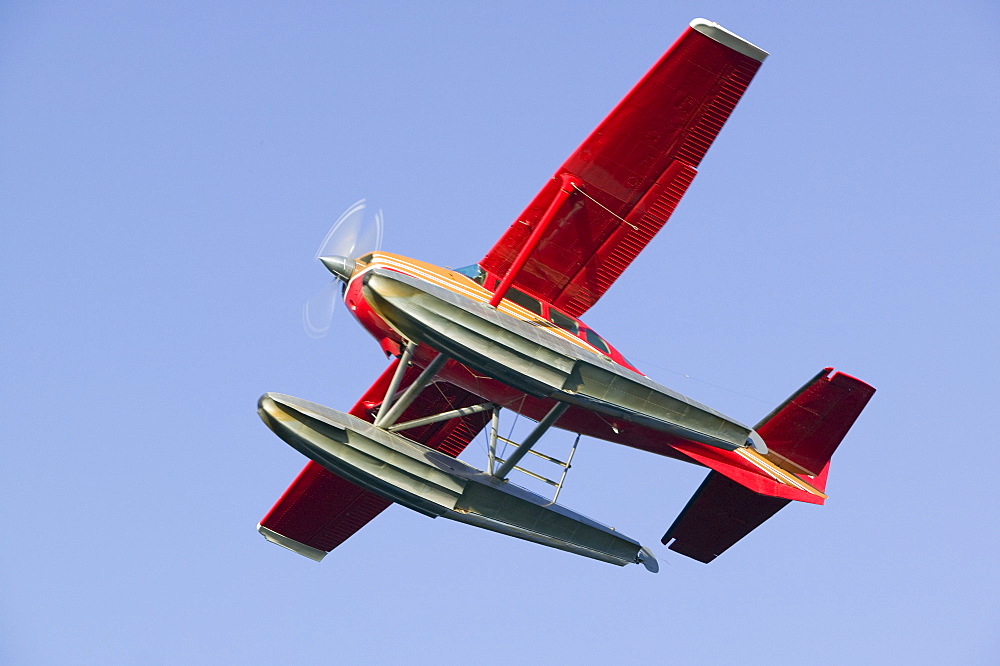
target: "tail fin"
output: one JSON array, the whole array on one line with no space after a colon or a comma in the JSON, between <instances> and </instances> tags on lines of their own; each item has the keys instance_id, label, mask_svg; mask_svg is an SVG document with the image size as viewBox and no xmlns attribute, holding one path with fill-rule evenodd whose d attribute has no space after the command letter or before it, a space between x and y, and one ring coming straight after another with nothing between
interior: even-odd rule
<instances>
[{"instance_id":1,"label":"tail fin","mask_svg":"<svg viewBox=\"0 0 1000 666\"><path fill-rule=\"evenodd\" d=\"M759 423L755 429L767 445L769 461L787 471L807 478L801 479L824 493L831 456L876 390L862 381L842 373L831 374L833 368L825 368ZM710 465L717 470L711 472L663 537L662 542L674 551L705 563L710 562L788 504L789 499L756 492L745 486L743 475L725 467Z\"/></svg>"},{"instance_id":2,"label":"tail fin","mask_svg":"<svg viewBox=\"0 0 1000 666\"><path fill-rule=\"evenodd\" d=\"M765 442L769 452L766 457L786 470L815 477L823 476L831 457L876 390L861 380L839 372L831 374L833 368L825 368L760 422L755 429Z\"/></svg>"}]
</instances>

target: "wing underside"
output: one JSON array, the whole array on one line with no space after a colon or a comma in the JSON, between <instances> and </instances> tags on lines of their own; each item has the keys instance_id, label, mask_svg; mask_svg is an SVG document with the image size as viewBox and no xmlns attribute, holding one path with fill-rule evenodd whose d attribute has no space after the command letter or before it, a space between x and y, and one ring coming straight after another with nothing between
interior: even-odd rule
<instances>
[{"instance_id":1,"label":"wing underside","mask_svg":"<svg viewBox=\"0 0 1000 666\"><path fill-rule=\"evenodd\" d=\"M694 177L699 164L767 54L715 24L697 19L689 28L570 157L483 259L481 265L493 274L504 275L560 188L563 176L569 174L579 181L547 228L545 234L513 284L576 317L593 305L664 225Z\"/></svg>"}]
</instances>

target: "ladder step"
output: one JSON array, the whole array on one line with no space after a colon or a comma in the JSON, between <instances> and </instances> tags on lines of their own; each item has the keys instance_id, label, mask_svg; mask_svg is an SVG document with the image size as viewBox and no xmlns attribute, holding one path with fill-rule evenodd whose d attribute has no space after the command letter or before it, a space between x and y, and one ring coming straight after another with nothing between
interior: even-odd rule
<instances>
[{"instance_id":1,"label":"ladder step","mask_svg":"<svg viewBox=\"0 0 1000 666\"><path fill-rule=\"evenodd\" d=\"M559 487L561 482L554 481L528 470L518 466L514 466L513 469L544 482L555 487ZM502 464L507 461L503 459L496 456L494 460Z\"/></svg>"},{"instance_id":2,"label":"ladder step","mask_svg":"<svg viewBox=\"0 0 1000 666\"><path fill-rule=\"evenodd\" d=\"M569 461L565 462L537 451L534 449L529 449L527 452L564 468L569 468ZM496 440L502 441L517 448L521 445L517 443L505 438L498 436ZM501 459L497 458L495 459L499 460Z\"/></svg>"},{"instance_id":3,"label":"ladder step","mask_svg":"<svg viewBox=\"0 0 1000 666\"><path fill-rule=\"evenodd\" d=\"M516 466L513 468L525 474L548 484L554 487L559 487L560 483L547 478L525 469Z\"/></svg>"},{"instance_id":4,"label":"ladder step","mask_svg":"<svg viewBox=\"0 0 1000 666\"><path fill-rule=\"evenodd\" d=\"M531 448L537 439L533 433L529 438L530 442L526 451L552 464L557 465L562 468L560 479L556 481L516 465L507 466L508 460L496 456L496 442L502 442L515 448L511 455L518 463L523 454L520 450L523 444L501 436L498 434L497 419L499 407L493 412L494 418L494 424L490 434L489 467L490 473L496 476L500 473L493 470L498 463L505 476L515 470L555 488L552 503L557 501L569 470L581 436L578 434L571 448L566 461L541 453Z\"/></svg>"},{"instance_id":5,"label":"ladder step","mask_svg":"<svg viewBox=\"0 0 1000 666\"><path fill-rule=\"evenodd\" d=\"M557 459L542 453L538 452L533 449L529 450L529 452L543 459L560 466L566 468L568 467L568 463Z\"/></svg>"}]
</instances>

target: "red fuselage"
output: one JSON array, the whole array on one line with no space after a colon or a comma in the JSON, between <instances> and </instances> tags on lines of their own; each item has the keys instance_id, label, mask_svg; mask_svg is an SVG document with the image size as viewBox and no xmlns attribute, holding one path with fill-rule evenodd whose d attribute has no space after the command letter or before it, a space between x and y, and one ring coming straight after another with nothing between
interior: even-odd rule
<instances>
[{"instance_id":1,"label":"red fuselage","mask_svg":"<svg viewBox=\"0 0 1000 666\"><path fill-rule=\"evenodd\" d=\"M499 277L483 272L474 279L461 273L395 255L379 252L359 259L357 271L345 288L344 299L351 313L378 342L386 355L400 355L405 339L362 295L362 281L365 271L376 266L396 271L423 280L432 280L440 286L486 301L499 281ZM689 462L696 462L677 451L676 447L695 446L707 449L712 448L634 423L606 416L578 407L571 407L555 424L558 428ZM512 289L498 306L500 310L523 320L544 320L548 325L547 330L566 339L571 338L581 347L635 373L640 374L621 353L579 320L558 311L549 304ZM448 362L440 373L441 378L502 407L538 421L556 404L552 399L533 397L453 360ZM414 363L424 367L438 352L422 344L414 355ZM374 412L378 405L374 402L371 407Z\"/></svg>"}]
</instances>

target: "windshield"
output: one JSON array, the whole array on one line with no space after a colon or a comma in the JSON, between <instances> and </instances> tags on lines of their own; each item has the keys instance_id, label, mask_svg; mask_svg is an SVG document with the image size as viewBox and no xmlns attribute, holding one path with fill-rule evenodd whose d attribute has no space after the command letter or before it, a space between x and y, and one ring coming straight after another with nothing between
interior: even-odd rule
<instances>
[{"instance_id":1,"label":"windshield","mask_svg":"<svg viewBox=\"0 0 1000 666\"><path fill-rule=\"evenodd\" d=\"M461 274L471 279L478 284L483 285L486 277L486 273L477 263L463 267L454 269L454 272Z\"/></svg>"}]
</instances>

